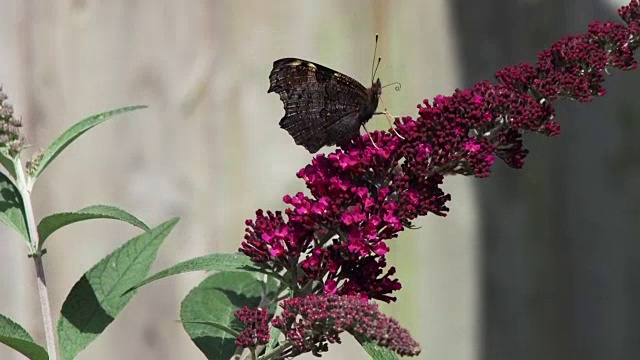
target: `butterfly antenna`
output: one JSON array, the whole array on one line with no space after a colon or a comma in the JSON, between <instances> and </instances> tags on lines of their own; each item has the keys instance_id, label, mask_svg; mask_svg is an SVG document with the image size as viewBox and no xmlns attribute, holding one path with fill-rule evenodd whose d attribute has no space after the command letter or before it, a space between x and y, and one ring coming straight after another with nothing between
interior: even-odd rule
<instances>
[{"instance_id":1,"label":"butterfly antenna","mask_svg":"<svg viewBox=\"0 0 640 360\"><path fill-rule=\"evenodd\" d=\"M402 86L401 83L397 82L395 82L382 86L382 88L385 88L389 86L396 85L394 89L397 91L400 91Z\"/></svg>"},{"instance_id":2,"label":"butterfly antenna","mask_svg":"<svg viewBox=\"0 0 640 360\"><path fill-rule=\"evenodd\" d=\"M366 132L368 134L371 141L374 147L378 149L379 148L375 143L370 132L368 130L364 124L362 124L362 126Z\"/></svg>"},{"instance_id":3,"label":"butterfly antenna","mask_svg":"<svg viewBox=\"0 0 640 360\"><path fill-rule=\"evenodd\" d=\"M380 98L379 98L382 104L384 109L383 113L389 124L392 131L399 137L404 140L406 139L398 133L395 129L391 120L392 119L394 118L387 109L386 105L385 105L383 100L381 96Z\"/></svg>"},{"instance_id":4,"label":"butterfly antenna","mask_svg":"<svg viewBox=\"0 0 640 360\"><path fill-rule=\"evenodd\" d=\"M375 36L375 41L374 52L372 62L372 82L374 81L375 73L374 68L376 68L375 63L377 48L378 40L379 36L377 32Z\"/></svg>"},{"instance_id":5,"label":"butterfly antenna","mask_svg":"<svg viewBox=\"0 0 640 360\"><path fill-rule=\"evenodd\" d=\"M375 67L375 69L373 75L373 79L375 79L375 74L376 74L381 61L381 57L378 57L378 61ZM372 81L373 83L373 80Z\"/></svg>"}]
</instances>

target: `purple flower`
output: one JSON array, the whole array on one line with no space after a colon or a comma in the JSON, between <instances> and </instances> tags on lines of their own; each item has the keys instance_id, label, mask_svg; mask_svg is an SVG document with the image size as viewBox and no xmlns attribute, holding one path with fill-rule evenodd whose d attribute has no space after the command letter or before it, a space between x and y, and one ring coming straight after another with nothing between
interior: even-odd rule
<instances>
[{"instance_id":1,"label":"purple flower","mask_svg":"<svg viewBox=\"0 0 640 360\"><path fill-rule=\"evenodd\" d=\"M400 326L395 319L390 318L380 312L377 305L357 296L310 295L306 297L294 298L282 301L280 305L283 309L282 314L273 318L272 325L283 332L287 340L291 342L292 347L282 354L286 357L293 357L301 353L311 352L315 355L328 350L328 343L340 343L340 336L341 332L347 332L361 339L374 341L379 345L390 349L404 356L417 356L420 352L420 346L405 329Z\"/></svg>"},{"instance_id":2,"label":"purple flower","mask_svg":"<svg viewBox=\"0 0 640 360\"><path fill-rule=\"evenodd\" d=\"M288 276L294 284L294 293L310 284L321 283L312 288L314 292L356 296L387 301L396 300L389 294L401 288L393 267L386 271L387 241L397 237L400 232L411 227L413 219L430 214L444 217L449 210L445 204L452 198L440 188L446 175L488 176L497 157L513 168L522 168L528 151L523 147L522 132L533 132L553 137L561 132L552 105L555 100L569 98L585 103L606 93L602 85L608 69L632 70L638 66L632 54L639 45L640 25L640 7L636 0L619 9L619 14L626 24L592 22L586 34L565 37L539 53L535 64L522 64L506 67L496 72L497 83L482 81L467 90L457 90L450 96L439 96L418 106L418 117L396 119L396 130L402 137L380 130L359 137L329 155L319 154L296 175L306 183L309 194L286 195L283 199L289 206L284 213L257 211L255 220L248 220L245 238L240 250L255 262Z\"/></svg>"},{"instance_id":3,"label":"purple flower","mask_svg":"<svg viewBox=\"0 0 640 360\"><path fill-rule=\"evenodd\" d=\"M244 324L245 328L236 339L236 344L241 347L247 348L254 347L258 345L263 345L268 343L270 338L269 333L269 319L270 315L266 309L260 308L251 309L246 306L235 312L235 318Z\"/></svg>"}]
</instances>

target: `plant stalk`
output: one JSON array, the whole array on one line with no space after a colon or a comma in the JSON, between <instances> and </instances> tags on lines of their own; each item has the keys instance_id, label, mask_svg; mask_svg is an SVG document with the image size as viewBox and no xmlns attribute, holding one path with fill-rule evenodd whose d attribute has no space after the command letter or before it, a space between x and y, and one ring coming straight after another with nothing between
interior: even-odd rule
<instances>
[{"instance_id":1,"label":"plant stalk","mask_svg":"<svg viewBox=\"0 0 640 360\"><path fill-rule=\"evenodd\" d=\"M49 297L46 279L42 257L42 249L40 249L39 236L35 220L31 198L31 191L21 162L18 157L14 162L16 173L17 186L22 198L26 220L30 246L36 272L36 279L46 341L48 355L50 360L57 360L57 350Z\"/></svg>"},{"instance_id":2,"label":"plant stalk","mask_svg":"<svg viewBox=\"0 0 640 360\"><path fill-rule=\"evenodd\" d=\"M51 307L50 303L42 258L41 256L34 256L34 263L36 271L38 292L45 333L48 354L50 360L57 360L57 351L54 332L52 316L51 315Z\"/></svg>"}]
</instances>

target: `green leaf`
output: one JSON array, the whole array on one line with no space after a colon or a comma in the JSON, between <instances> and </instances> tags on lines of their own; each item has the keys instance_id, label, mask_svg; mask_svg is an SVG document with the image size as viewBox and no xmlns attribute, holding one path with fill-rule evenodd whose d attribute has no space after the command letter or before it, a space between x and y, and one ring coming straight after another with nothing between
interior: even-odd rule
<instances>
[{"instance_id":1,"label":"green leaf","mask_svg":"<svg viewBox=\"0 0 640 360\"><path fill-rule=\"evenodd\" d=\"M95 205L73 212L58 213L50 215L42 219L37 227L40 238L41 249L46 239L55 231L67 225L84 220L95 219L109 219L120 220L149 232L149 227L136 217L125 211L116 207L103 205Z\"/></svg>"},{"instance_id":2,"label":"green leaf","mask_svg":"<svg viewBox=\"0 0 640 360\"><path fill-rule=\"evenodd\" d=\"M86 272L74 286L64 302L57 328L61 359L66 360L72 359L90 343L96 339L117 316L131 299L136 292L123 293L146 277L152 264L156 257L160 246L178 221L178 219L172 219L156 227L145 233L131 239L119 248L107 256Z\"/></svg>"},{"instance_id":3,"label":"green leaf","mask_svg":"<svg viewBox=\"0 0 640 360\"><path fill-rule=\"evenodd\" d=\"M82 120L71 127L58 137L46 150L32 177L35 180L54 159L69 145L76 139L90 129L115 116L121 114L144 108L147 106L137 105L120 108L95 115Z\"/></svg>"},{"instance_id":4,"label":"green leaf","mask_svg":"<svg viewBox=\"0 0 640 360\"><path fill-rule=\"evenodd\" d=\"M240 331L235 330L228 327L222 324L216 323L217 322L205 321L192 321L188 323L191 324L201 324L208 325L225 332L231 336L235 338L240 335Z\"/></svg>"},{"instance_id":5,"label":"green leaf","mask_svg":"<svg viewBox=\"0 0 640 360\"><path fill-rule=\"evenodd\" d=\"M12 159L7 156L6 151L7 150L3 150L1 151L0 152L0 163L15 180L16 176L16 170L15 165Z\"/></svg>"},{"instance_id":6,"label":"green leaf","mask_svg":"<svg viewBox=\"0 0 640 360\"><path fill-rule=\"evenodd\" d=\"M362 346L365 351L370 355L372 359L377 360L398 360L398 357L396 353L388 349L389 348L382 347L371 341L365 340L357 336L356 339Z\"/></svg>"},{"instance_id":7,"label":"green leaf","mask_svg":"<svg viewBox=\"0 0 640 360\"><path fill-rule=\"evenodd\" d=\"M270 332L270 340L266 347L265 352L266 353L268 353L278 346L279 342L280 334L281 336L282 332L279 328L271 327Z\"/></svg>"},{"instance_id":8,"label":"green leaf","mask_svg":"<svg viewBox=\"0 0 640 360\"><path fill-rule=\"evenodd\" d=\"M216 323L234 330L242 330L242 325L236 321L234 315L237 310L245 306L252 308L258 307L264 295L264 283L255 278L253 274L248 272L221 272L209 276L188 294L182 302L180 316L184 328L192 340L208 359L229 359L234 353L236 349L235 338L224 331L212 326L193 322L209 322ZM269 281L268 285L269 293L265 296L274 296L271 292L276 290L275 281Z\"/></svg>"},{"instance_id":9,"label":"green leaf","mask_svg":"<svg viewBox=\"0 0 640 360\"><path fill-rule=\"evenodd\" d=\"M24 210L24 206L21 194L14 184L5 174L0 172L0 221L17 231L27 242L29 238L26 221Z\"/></svg>"},{"instance_id":10,"label":"green leaf","mask_svg":"<svg viewBox=\"0 0 640 360\"><path fill-rule=\"evenodd\" d=\"M229 254L212 254L195 258L181 262L168 268L158 272L136 285L131 290L136 289L157 280L170 276L188 272L199 271L230 271L248 269L254 264L246 255L239 253L233 253Z\"/></svg>"},{"instance_id":11,"label":"green leaf","mask_svg":"<svg viewBox=\"0 0 640 360\"><path fill-rule=\"evenodd\" d=\"M35 343L34 339L29 335L27 331L18 324L3 315L0 315L0 342L19 352L31 360L48 360L48 355L45 349L39 345Z\"/></svg>"}]
</instances>

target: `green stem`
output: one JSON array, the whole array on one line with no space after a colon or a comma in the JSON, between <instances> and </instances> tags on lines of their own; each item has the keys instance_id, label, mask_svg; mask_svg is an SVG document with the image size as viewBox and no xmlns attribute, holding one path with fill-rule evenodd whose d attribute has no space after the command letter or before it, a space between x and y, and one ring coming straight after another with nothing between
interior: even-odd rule
<instances>
[{"instance_id":1,"label":"green stem","mask_svg":"<svg viewBox=\"0 0 640 360\"><path fill-rule=\"evenodd\" d=\"M48 354L50 360L57 360L57 351L50 303L42 257L42 253L40 248L39 237L32 205L30 184L28 184L21 161L18 157L14 162L16 173L16 178L17 186L22 198L25 213L27 229L29 237L29 242L36 272L36 279L44 328Z\"/></svg>"},{"instance_id":2,"label":"green stem","mask_svg":"<svg viewBox=\"0 0 640 360\"><path fill-rule=\"evenodd\" d=\"M292 345L289 341L284 341L284 342L275 348L269 353L263 355L258 358L258 360L267 360L272 359L279 355Z\"/></svg>"}]
</instances>

